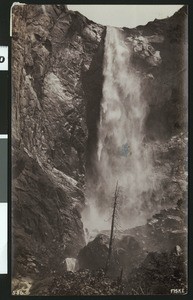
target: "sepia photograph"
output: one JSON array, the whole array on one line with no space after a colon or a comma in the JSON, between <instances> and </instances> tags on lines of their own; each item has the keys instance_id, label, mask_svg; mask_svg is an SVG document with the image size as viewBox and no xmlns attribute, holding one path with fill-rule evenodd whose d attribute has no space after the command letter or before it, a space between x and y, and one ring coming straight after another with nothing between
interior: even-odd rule
<instances>
[{"instance_id":1,"label":"sepia photograph","mask_svg":"<svg viewBox=\"0 0 193 300\"><path fill-rule=\"evenodd\" d=\"M11 80L12 84L11 123L12 194L11 202L11 295L48 296L159 295L183 295L188 293L188 85L188 5L106 5L21 4L17 3L12 6L11 17Z\"/></svg>"}]
</instances>

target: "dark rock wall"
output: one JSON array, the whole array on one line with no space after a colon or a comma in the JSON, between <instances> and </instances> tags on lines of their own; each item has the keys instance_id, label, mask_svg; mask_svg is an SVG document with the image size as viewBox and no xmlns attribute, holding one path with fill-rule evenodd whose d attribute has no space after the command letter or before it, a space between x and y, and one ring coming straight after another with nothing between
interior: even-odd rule
<instances>
[{"instance_id":1,"label":"dark rock wall","mask_svg":"<svg viewBox=\"0 0 193 300\"><path fill-rule=\"evenodd\" d=\"M161 20L157 20L150 22L144 27L140 26L137 28L143 36L149 36L149 39L156 50L159 50L162 58L162 62L158 68L153 68L150 70L155 78L150 85L149 88L145 88L145 96L149 101L150 109L146 124L146 128L152 138L167 139L174 135L178 134L183 131L187 130L188 83L187 75L188 73L188 40L187 31L188 25L187 8L185 6L172 16L172 17Z\"/></svg>"},{"instance_id":2,"label":"dark rock wall","mask_svg":"<svg viewBox=\"0 0 193 300\"><path fill-rule=\"evenodd\" d=\"M152 37L152 44L156 50L159 49L162 58L162 62L158 68L152 68L151 72L155 79L150 82L148 86L144 85L144 93L149 102L149 113L147 117L146 124L147 138L151 141L156 141L153 144L156 170L161 170L162 175L161 186L162 191L160 197L162 200L162 207L172 205L182 198L185 207L187 204L187 161L188 111L188 35L188 25L187 8L185 5L171 17L163 20L156 20L147 24L144 28L138 27L144 36L148 36ZM154 38L159 36L163 38L163 42Z\"/></svg>"},{"instance_id":3,"label":"dark rock wall","mask_svg":"<svg viewBox=\"0 0 193 300\"><path fill-rule=\"evenodd\" d=\"M14 247L13 260L13 271L22 274L34 274L48 270L62 270L62 261L67 256L76 256L78 251L85 244L80 212L84 204L84 186L86 141L88 135L86 121L86 103L82 83L84 74L89 68L93 57L97 51L104 28L90 21L77 12L68 11L65 5L20 5L13 8L12 66L12 129L13 161L13 183L12 187L13 199L13 243ZM33 264L27 263L27 259L34 255Z\"/></svg>"},{"instance_id":4,"label":"dark rock wall","mask_svg":"<svg viewBox=\"0 0 193 300\"><path fill-rule=\"evenodd\" d=\"M96 179L96 166L95 168L96 155L98 140L98 124L100 117L100 108L102 96L103 80L104 80L103 75L103 66L104 48L104 44L105 40L106 30L104 30L101 38L101 42L94 57L93 58L92 62L88 71L84 73L83 80L83 86L85 94L86 103L86 122L88 130L88 134L86 156L86 178L92 177Z\"/></svg>"}]
</instances>

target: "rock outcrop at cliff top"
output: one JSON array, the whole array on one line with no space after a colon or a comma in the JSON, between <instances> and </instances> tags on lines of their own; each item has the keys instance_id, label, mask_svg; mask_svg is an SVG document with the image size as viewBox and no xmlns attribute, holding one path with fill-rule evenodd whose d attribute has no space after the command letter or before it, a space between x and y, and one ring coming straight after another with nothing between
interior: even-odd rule
<instances>
[{"instance_id":1,"label":"rock outcrop at cliff top","mask_svg":"<svg viewBox=\"0 0 193 300\"><path fill-rule=\"evenodd\" d=\"M97 140L97 125L101 100L103 79L102 75L103 47L105 32L105 27L94 23L77 12L68 11L65 5L15 5L13 10L12 74L13 88L12 126L13 166L13 183L12 188L13 202L13 275L28 275L32 277L54 272L64 272L62 262L67 256L76 257L79 251L85 244L80 212L84 205L85 165L89 166ZM170 205L186 195L186 177L184 173L184 152L187 143L185 133L187 122L187 95L184 77L187 62L185 58L187 39L183 32L186 20L186 8L184 7L171 18L151 22L144 26L139 26L135 29L123 28L126 43L133 42L133 62L140 73L144 75L144 96L149 102L149 113L146 121L147 141L155 141L156 168L163 168L165 184L162 196L164 203ZM172 175L175 182L168 186L167 181ZM160 163L159 158L164 160Z\"/></svg>"},{"instance_id":2,"label":"rock outcrop at cliff top","mask_svg":"<svg viewBox=\"0 0 193 300\"><path fill-rule=\"evenodd\" d=\"M88 133L86 123L86 105L82 83L83 73L87 71L99 45L104 27L93 23L77 12L68 11L65 5L27 5L19 6L15 5L13 9L12 76L13 82L12 132L13 158L13 239L14 248L13 259L13 271L21 274L28 275L38 274L42 272L59 270L63 271L62 261L69 256L76 256L79 250L85 244L82 224L80 215L80 211L84 204L85 149ZM33 264L27 260L32 256L34 257Z\"/></svg>"}]
</instances>

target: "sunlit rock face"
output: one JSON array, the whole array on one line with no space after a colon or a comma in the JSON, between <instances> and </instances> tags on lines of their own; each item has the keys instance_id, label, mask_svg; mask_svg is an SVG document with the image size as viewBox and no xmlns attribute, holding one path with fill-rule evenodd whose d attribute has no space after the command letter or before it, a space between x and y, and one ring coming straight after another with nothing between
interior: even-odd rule
<instances>
[{"instance_id":1,"label":"sunlit rock face","mask_svg":"<svg viewBox=\"0 0 193 300\"><path fill-rule=\"evenodd\" d=\"M156 51L150 43L155 42L160 42L162 43L164 39L163 38L158 36L158 39L157 39L153 37L148 37L138 36L132 37L132 36L126 38L125 42L129 47L130 43L132 48L133 48L134 53L134 57L143 59L145 61L151 66L157 66L161 64L162 60L161 61L160 51Z\"/></svg>"}]
</instances>

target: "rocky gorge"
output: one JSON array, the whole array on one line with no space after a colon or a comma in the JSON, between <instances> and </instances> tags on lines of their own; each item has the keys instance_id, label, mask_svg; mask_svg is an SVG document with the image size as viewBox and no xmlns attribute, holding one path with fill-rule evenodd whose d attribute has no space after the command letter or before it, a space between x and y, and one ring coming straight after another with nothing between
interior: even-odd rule
<instances>
[{"instance_id":1,"label":"rocky gorge","mask_svg":"<svg viewBox=\"0 0 193 300\"><path fill-rule=\"evenodd\" d=\"M95 164L97 154L98 130L104 81L103 69L105 41L107 28L88 19L78 12L68 10L67 5L14 5L12 12L13 16L12 31L12 256L13 294L22 293L22 282L28 282L28 287L32 285L31 291L23 292L31 295L112 294L135 294L137 283L143 281L147 276L144 270L149 274L154 270L159 275L164 264L174 264L179 271L177 275L171 266L171 285L162 289L162 293L169 293L181 279L180 288L186 288L187 190L187 99L188 95L187 76L187 10L185 6L171 17L161 20L155 20L144 26L139 26L133 29L121 28L125 48L128 44L132 48L131 61L133 67L143 82L141 93L146 100L148 108L144 123L144 143L153 149L153 164L156 180L159 184L157 189L140 207L146 222L142 224L133 223L116 236L115 250L121 263L119 267L115 264L113 271L119 278L122 265L128 266L124 272L124 288L121 282L117 290L109 288L116 279L98 274L103 267L108 251L109 231L101 230L98 235L86 245L85 234L82 214L88 201L88 187L93 187L93 195L96 191L95 187L100 180L100 174ZM80 270L69 275L65 262L66 258L78 258ZM142 290L136 293L159 293L156 274L154 287L140 285ZM108 281L100 290L102 282L96 284L96 278L100 277ZM83 286L84 279L89 277L87 287ZM64 290L64 282L68 282L68 287ZM128 287L128 282L132 282L133 288ZM79 283L78 287L73 286L75 281Z\"/></svg>"}]
</instances>

